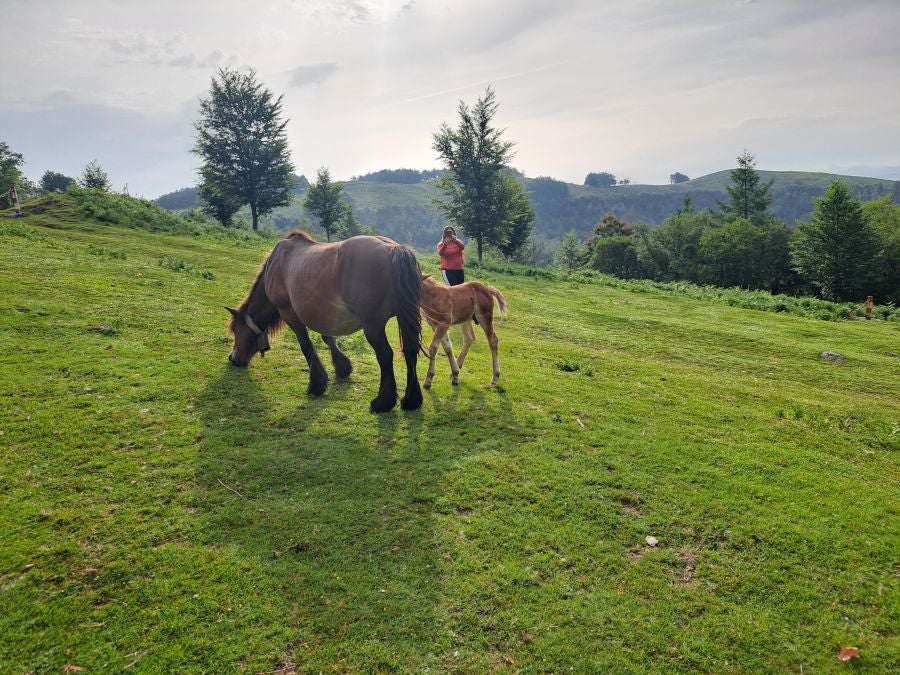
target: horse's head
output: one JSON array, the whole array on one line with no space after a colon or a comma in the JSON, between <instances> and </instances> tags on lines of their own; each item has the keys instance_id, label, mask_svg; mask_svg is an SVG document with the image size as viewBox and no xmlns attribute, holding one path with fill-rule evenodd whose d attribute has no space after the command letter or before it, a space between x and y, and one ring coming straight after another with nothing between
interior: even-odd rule
<instances>
[{"instance_id":1,"label":"horse's head","mask_svg":"<svg viewBox=\"0 0 900 675\"><path fill-rule=\"evenodd\" d=\"M269 348L269 343L266 330L259 327L245 310L238 310L226 307L231 314L230 330L235 338L233 348L228 357L229 364L240 367L246 367L255 354L264 355Z\"/></svg>"}]
</instances>

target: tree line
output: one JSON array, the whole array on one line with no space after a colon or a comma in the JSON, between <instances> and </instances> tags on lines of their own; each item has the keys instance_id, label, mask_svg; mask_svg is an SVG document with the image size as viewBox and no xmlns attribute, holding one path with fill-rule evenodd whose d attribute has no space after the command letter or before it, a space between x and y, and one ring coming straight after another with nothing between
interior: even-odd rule
<instances>
[{"instance_id":1,"label":"tree line","mask_svg":"<svg viewBox=\"0 0 900 675\"><path fill-rule=\"evenodd\" d=\"M595 225L593 236L582 242L572 230L565 236L555 255L556 265L573 269L584 265L623 278L646 278L665 281L681 280L726 287L736 286L793 294L817 294L829 300L860 300L871 294L882 302L900 302L900 207L888 196L862 204L840 180L833 182L822 197L817 198L811 218L792 229L769 213L771 182L761 182L753 156L745 151L738 159L738 167L732 171L727 200L713 209L695 210L689 195L680 209L654 229L622 220L609 212Z\"/></svg>"},{"instance_id":2,"label":"tree line","mask_svg":"<svg viewBox=\"0 0 900 675\"><path fill-rule=\"evenodd\" d=\"M50 170L45 171L40 180L36 183L27 178L22 171L25 161L23 155L12 150L7 142L0 141L0 209L10 208L14 206L11 190L15 186L21 201L37 197L45 194L65 192L70 186L77 185L81 187L108 191L111 187L111 183L106 172L97 160L89 161L78 178L72 177Z\"/></svg>"},{"instance_id":3,"label":"tree line","mask_svg":"<svg viewBox=\"0 0 900 675\"><path fill-rule=\"evenodd\" d=\"M199 195L205 212L226 226L231 224L234 214L244 205L249 205L253 229L257 230L259 217L289 203L295 182L285 129L288 120L282 120L282 100L256 80L255 71L243 72L225 68L212 78L209 97L200 101L200 118L195 122L196 140L193 150L201 159ZM475 240L479 261L488 247L510 257L526 244L535 218L521 175L508 166L513 156L513 143L502 138L503 132L492 125L498 104L491 88L471 107L460 101L458 126L443 125L433 137L433 147L444 164L443 171L427 172L400 170L391 175L412 183L431 178L439 193L433 200L434 206L466 235ZM343 198L341 184L334 182L324 166L308 189L302 206L315 218L328 240L371 231L359 223L352 209ZM383 171L358 178L377 182L388 178Z\"/></svg>"}]
</instances>

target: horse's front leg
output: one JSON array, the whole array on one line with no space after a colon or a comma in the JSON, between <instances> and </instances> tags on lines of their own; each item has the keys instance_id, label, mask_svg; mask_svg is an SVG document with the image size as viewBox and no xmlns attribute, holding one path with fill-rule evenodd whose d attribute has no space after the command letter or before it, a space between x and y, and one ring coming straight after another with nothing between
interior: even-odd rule
<instances>
[{"instance_id":1,"label":"horse's front leg","mask_svg":"<svg viewBox=\"0 0 900 675\"><path fill-rule=\"evenodd\" d=\"M380 380L379 393L370 403L370 411L376 413L388 412L393 409L397 401L397 393L396 382L393 369L393 350L386 337L384 323L376 327L368 327L364 328L365 337L375 352L380 369Z\"/></svg>"},{"instance_id":2,"label":"horse's front leg","mask_svg":"<svg viewBox=\"0 0 900 675\"><path fill-rule=\"evenodd\" d=\"M309 383L307 391L310 395L317 396L321 396L325 391L328 381L328 376L321 362L309 336L306 326L298 318L293 318L287 322L297 336L302 352L307 361L309 368Z\"/></svg>"},{"instance_id":3,"label":"horse's front leg","mask_svg":"<svg viewBox=\"0 0 900 675\"><path fill-rule=\"evenodd\" d=\"M324 341L329 348L333 364L335 368L336 375L338 379L348 379L352 371L352 365L349 359L340 349L334 337L330 336L322 336Z\"/></svg>"}]
</instances>

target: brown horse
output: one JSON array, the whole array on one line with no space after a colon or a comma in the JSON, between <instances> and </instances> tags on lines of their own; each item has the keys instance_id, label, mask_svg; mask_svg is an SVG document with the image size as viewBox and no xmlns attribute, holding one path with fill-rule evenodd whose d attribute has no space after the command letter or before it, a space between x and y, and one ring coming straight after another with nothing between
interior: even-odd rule
<instances>
[{"instance_id":1,"label":"brown horse","mask_svg":"<svg viewBox=\"0 0 900 675\"><path fill-rule=\"evenodd\" d=\"M337 345L335 338L362 330L376 354L381 373L379 393L370 403L371 412L387 412L396 405L397 390L393 367L393 352L385 333L385 324L391 316L397 316L407 369L406 390L400 406L405 410L419 409L423 401L416 371L417 354L421 347L421 320L420 315L421 273L413 250L376 237L359 236L337 243L319 243L306 233L297 231L288 235L277 244L264 263L247 297L238 309L225 308L233 315L230 326L235 342L228 362L239 367L245 367L256 353L264 354L269 348L268 336L286 323L295 333L310 370L308 393L317 397L325 392L328 377L310 339L307 329L320 333L330 350L337 377L346 379L353 370L350 361Z\"/></svg>"},{"instance_id":2,"label":"brown horse","mask_svg":"<svg viewBox=\"0 0 900 675\"><path fill-rule=\"evenodd\" d=\"M499 375L498 338L493 327L493 306L496 298L502 316L507 315L508 308L505 298L498 289L476 281L467 282L451 287L444 286L428 275L423 275L421 303L425 319L434 330L434 336L428 348L429 366L423 386L430 389L435 371L435 360L438 344L442 344L451 366L451 384L458 385L458 373L475 338L472 322L473 315L484 330L492 353L493 375L490 386L495 387L498 383ZM458 358L454 358L452 345L448 333L450 325L461 325L464 342Z\"/></svg>"}]
</instances>

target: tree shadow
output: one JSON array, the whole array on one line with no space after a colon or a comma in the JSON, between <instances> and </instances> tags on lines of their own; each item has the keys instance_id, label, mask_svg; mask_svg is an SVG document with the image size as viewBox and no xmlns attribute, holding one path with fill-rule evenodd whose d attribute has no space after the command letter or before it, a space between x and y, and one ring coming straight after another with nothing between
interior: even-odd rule
<instances>
[{"instance_id":1,"label":"tree shadow","mask_svg":"<svg viewBox=\"0 0 900 675\"><path fill-rule=\"evenodd\" d=\"M332 383L324 398L307 398L301 383L278 385L251 369L224 368L204 389L194 404L203 428L196 468L198 518L197 543L213 547L237 547L240 559L252 560L255 578L250 586L272 590L266 602L287 621L279 630L294 662L310 667L327 667L346 659L356 667L380 669L422 665L422 649L441 651L441 642L450 640L438 612L442 562L435 528L442 509L456 513L444 494L446 472L471 450L467 438L473 417L497 414L497 404L485 405L486 396L502 400L503 394L472 388L437 388L429 396L433 409L369 415L370 372L344 383ZM287 397L285 387L297 391Z\"/></svg>"}]
</instances>

